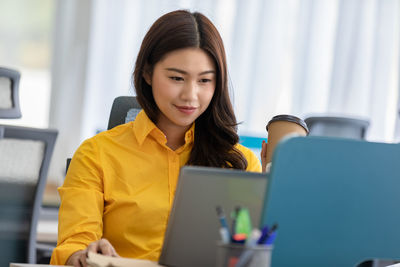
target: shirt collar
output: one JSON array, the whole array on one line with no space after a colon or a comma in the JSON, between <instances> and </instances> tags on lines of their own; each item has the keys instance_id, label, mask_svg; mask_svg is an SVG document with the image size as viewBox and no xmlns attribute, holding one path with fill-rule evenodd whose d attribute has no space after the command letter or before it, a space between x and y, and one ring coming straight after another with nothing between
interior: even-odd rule
<instances>
[{"instance_id":1,"label":"shirt collar","mask_svg":"<svg viewBox=\"0 0 400 267\"><path fill-rule=\"evenodd\" d=\"M195 123L193 123L189 130L185 133L185 144L189 144L189 143L193 142L194 138Z\"/></svg>"},{"instance_id":2,"label":"shirt collar","mask_svg":"<svg viewBox=\"0 0 400 267\"><path fill-rule=\"evenodd\" d=\"M143 145L142 144L149 134L154 131L156 135L160 135L164 137L165 138L164 134L157 127L150 119L144 111L145 110L141 110L135 119L135 120L132 127L139 144L139 145ZM189 130L185 133L185 147L189 144L193 142L194 138L194 135L195 123L193 123Z\"/></svg>"},{"instance_id":3,"label":"shirt collar","mask_svg":"<svg viewBox=\"0 0 400 267\"><path fill-rule=\"evenodd\" d=\"M150 133L155 129L157 129L156 125L152 122L144 111L142 109L136 117L133 123L133 130L140 146L143 142Z\"/></svg>"}]
</instances>

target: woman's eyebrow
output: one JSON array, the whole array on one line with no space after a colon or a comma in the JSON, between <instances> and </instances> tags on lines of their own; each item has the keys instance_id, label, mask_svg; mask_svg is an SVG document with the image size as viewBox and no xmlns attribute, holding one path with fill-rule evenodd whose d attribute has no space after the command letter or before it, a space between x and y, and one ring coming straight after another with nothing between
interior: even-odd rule
<instances>
[{"instance_id":1,"label":"woman's eyebrow","mask_svg":"<svg viewBox=\"0 0 400 267\"><path fill-rule=\"evenodd\" d=\"M204 71L199 74L201 75L210 73L214 74L217 73L213 70L206 70L208 71Z\"/></svg>"},{"instance_id":2,"label":"woman's eyebrow","mask_svg":"<svg viewBox=\"0 0 400 267\"><path fill-rule=\"evenodd\" d=\"M185 75L189 73L185 71L180 69L174 68L165 68L166 70L171 71L177 72L182 74L186 74ZM204 71L200 73L199 74L199 75L203 75L206 74L211 73L215 74L215 71L213 70L206 70L208 71Z\"/></svg>"}]
</instances>

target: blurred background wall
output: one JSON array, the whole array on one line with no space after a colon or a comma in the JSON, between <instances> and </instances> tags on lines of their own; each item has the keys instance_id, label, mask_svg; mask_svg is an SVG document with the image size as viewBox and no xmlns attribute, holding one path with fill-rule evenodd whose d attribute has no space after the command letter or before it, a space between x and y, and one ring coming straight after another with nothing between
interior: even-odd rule
<instances>
[{"instance_id":1,"label":"blurred background wall","mask_svg":"<svg viewBox=\"0 0 400 267\"><path fill-rule=\"evenodd\" d=\"M65 159L71 156L82 141L98 132L106 129L112 102L117 95L135 95L131 82L131 76L141 41L151 24L164 13L181 8L202 12L212 20L219 30L225 43L228 61L231 94L238 120L243 123L239 127L239 134L266 137L265 124L272 116L284 113L303 117L319 113L365 118L371 121L367 140L385 142L400 142L399 106L400 20L400 0L201 0L57 0L0 0L0 65L17 69L22 72L20 89L22 114L21 120L0 120L0 123L56 128L60 131L51 167L49 181L56 185L62 184L65 170Z\"/></svg>"}]
</instances>

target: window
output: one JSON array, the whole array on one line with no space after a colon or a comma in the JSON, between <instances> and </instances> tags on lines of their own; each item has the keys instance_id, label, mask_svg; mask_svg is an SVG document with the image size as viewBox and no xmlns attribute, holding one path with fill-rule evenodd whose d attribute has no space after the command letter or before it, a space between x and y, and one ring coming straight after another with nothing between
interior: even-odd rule
<instances>
[{"instance_id":1,"label":"window","mask_svg":"<svg viewBox=\"0 0 400 267\"><path fill-rule=\"evenodd\" d=\"M11 68L17 70L21 73L21 78L19 90L20 94L20 102L22 115L22 119L11 119L7 120L1 119L0 123L44 128L48 126L49 108L51 77L50 72L52 45L53 17L55 6L55 1L49 0L1 0L0 5L0 63L2 67Z\"/></svg>"}]
</instances>

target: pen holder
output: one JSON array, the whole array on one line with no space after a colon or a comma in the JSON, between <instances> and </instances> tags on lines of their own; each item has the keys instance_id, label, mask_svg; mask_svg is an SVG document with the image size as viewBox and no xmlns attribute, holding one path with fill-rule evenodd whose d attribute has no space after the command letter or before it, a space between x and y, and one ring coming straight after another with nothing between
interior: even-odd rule
<instances>
[{"instance_id":1,"label":"pen holder","mask_svg":"<svg viewBox=\"0 0 400 267\"><path fill-rule=\"evenodd\" d=\"M240 244L225 244L221 242L217 242L217 248L216 267L270 267L271 261L271 255L273 247L272 245L265 245L247 246Z\"/></svg>"}]
</instances>

